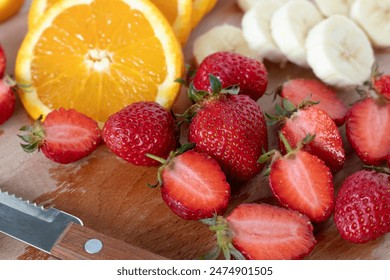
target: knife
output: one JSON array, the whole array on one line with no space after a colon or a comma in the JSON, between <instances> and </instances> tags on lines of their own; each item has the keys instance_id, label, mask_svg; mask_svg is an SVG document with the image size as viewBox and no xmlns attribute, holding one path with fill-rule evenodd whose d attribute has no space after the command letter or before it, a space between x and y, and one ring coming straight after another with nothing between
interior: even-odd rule
<instances>
[{"instance_id":1,"label":"knife","mask_svg":"<svg viewBox=\"0 0 390 280\"><path fill-rule=\"evenodd\" d=\"M165 258L143 249L136 247L124 242L97 232L87 227L84 227L82 222L79 218L54 208L45 209L8 193L0 190L0 232L12 237L51 255L56 258L67 260L134 260L160 260Z\"/></svg>"}]
</instances>

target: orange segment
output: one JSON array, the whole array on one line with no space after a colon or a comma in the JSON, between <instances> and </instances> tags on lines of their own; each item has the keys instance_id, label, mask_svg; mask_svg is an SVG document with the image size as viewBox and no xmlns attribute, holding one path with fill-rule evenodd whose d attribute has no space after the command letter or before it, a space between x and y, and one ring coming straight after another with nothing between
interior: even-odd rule
<instances>
[{"instance_id":1,"label":"orange segment","mask_svg":"<svg viewBox=\"0 0 390 280\"><path fill-rule=\"evenodd\" d=\"M35 119L41 114L45 115L53 109L61 107L73 108L103 123L112 114L130 103L142 100L155 101L166 107L171 107L178 93L180 87L174 80L180 76L183 68L183 57L181 48L169 24L159 10L147 0L63 0L55 4L46 12L37 25L31 28L24 41L18 55L16 67L16 79L20 84L29 85L21 94L21 100L30 115Z\"/></svg>"}]
</instances>

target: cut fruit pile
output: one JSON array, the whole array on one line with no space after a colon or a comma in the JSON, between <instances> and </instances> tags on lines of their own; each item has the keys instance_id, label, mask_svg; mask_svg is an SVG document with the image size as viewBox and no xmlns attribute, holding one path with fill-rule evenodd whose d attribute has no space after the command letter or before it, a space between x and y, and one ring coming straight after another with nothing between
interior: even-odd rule
<instances>
[{"instance_id":1,"label":"cut fruit pile","mask_svg":"<svg viewBox=\"0 0 390 280\"><path fill-rule=\"evenodd\" d=\"M74 0L68 1L34 0L29 15L29 31L19 51L16 66L16 80L21 86L21 100L28 113L36 120L40 115L46 116L51 110L61 108L73 108L103 123L109 116L127 105L137 101L155 101L169 109L179 93L180 85L174 81L181 76L184 66L182 49L180 44L186 41L192 29L192 17L193 5L200 9L207 4L207 8L196 14L202 18L215 4L194 2L190 0L160 1L134 0Z\"/></svg>"}]
</instances>

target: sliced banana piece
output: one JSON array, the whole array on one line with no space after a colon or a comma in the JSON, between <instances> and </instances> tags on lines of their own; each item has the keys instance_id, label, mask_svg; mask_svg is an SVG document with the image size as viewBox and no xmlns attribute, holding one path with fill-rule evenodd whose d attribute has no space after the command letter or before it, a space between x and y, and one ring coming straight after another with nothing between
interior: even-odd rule
<instances>
[{"instance_id":1,"label":"sliced banana piece","mask_svg":"<svg viewBox=\"0 0 390 280\"><path fill-rule=\"evenodd\" d=\"M323 17L313 3L305 0L293 0L295 1L290 1L285 4L274 13L271 19L271 30L272 36L278 47L291 62L303 67L309 67L306 57L305 40L308 32L312 27L323 19Z\"/></svg>"},{"instance_id":2,"label":"sliced banana piece","mask_svg":"<svg viewBox=\"0 0 390 280\"><path fill-rule=\"evenodd\" d=\"M250 49L244 37L241 29L237 27L230 25L226 24L224 25L216 26L200 36L194 41L193 51L196 61L199 65L203 60L203 59L209 55L219 51L228 51L238 53L242 55L258 59L260 59L255 52Z\"/></svg>"},{"instance_id":3,"label":"sliced banana piece","mask_svg":"<svg viewBox=\"0 0 390 280\"><path fill-rule=\"evenodd\" d=\"M328 17L332 15L349 15L351 7L355 0L314 0L315 3L318 7L322 14Z\"/></svg>"},{"instance_id":4,"label":"sliced banana piece","mask_svg":"<svg viewBox=\"0 0 390 280\"><path fill-rule=\"evenodd\" d=\"M311 29L306 40L307 58L309 64L318 78L324 82L333 86L340 87L350 87L360 85L370 78L372 67L375 59L373 49L368 38L362 29L348 17L340 15L334 15L321 22Z\"/></svg>"},{"instance_id":5,"label":"sliced banana piece","mask_svg":"<svg viewBox=\"0 0 390 280\"><path fill-rule=\"evenodd\" d=\"M368 35L372 43L376 47L383 48L390 47L390 0L357 0L352 6L350 15L352 19L356 21L365 31Z\"/></svg>"},{"instance_id":6,"label":"sliced banana piece","mask_svg":"<svg viewBox=\"0 0 390 280\"><path fill-rule=\"evenodd\" d=\"M257 0L237 0L237 3L239 7L240 7L242 11L246 12L247 11L259 2L261 1ZM278 0L280 2L285 3L291 0ZM268 0L268 2L272 2L277 1L275 0Z\"/></svg>"},{"instance_id":7,"label":"sliced banana piece","mask_svg":"<svg viewBox=\"0 0 390 280\"><path fill-rule=\"evenodd\" d=\"M242 32L250 48L258 54L262 59L266 59L276 63L286 62L287 58L277 46L274 41L271 34L271 18L275 11L283 5L283 1L275 0L271 1L267 0L257 0L256 4L247 11L245 13L242 19Z\"/></svg>"}]
</instances>

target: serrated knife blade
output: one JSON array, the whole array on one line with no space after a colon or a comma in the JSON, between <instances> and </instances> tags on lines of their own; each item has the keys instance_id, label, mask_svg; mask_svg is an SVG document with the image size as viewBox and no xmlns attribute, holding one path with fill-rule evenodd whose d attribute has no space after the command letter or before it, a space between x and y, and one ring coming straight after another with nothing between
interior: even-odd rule
<instances>
[{"instance_id":1,"label":"serrated knife blade","mask_svg":"<svg viewBox=\"0 0 390 280\"><path fill-rule=\"evenodd\" d=\"M139 259L164 259L164 258L146 250L136 247L83 226L82 220L72 215L54 208L45 209L37 205L0 190L0 232L12 237L45 252L50 254L59 259Z\"/></svg>"}]
</instances>

